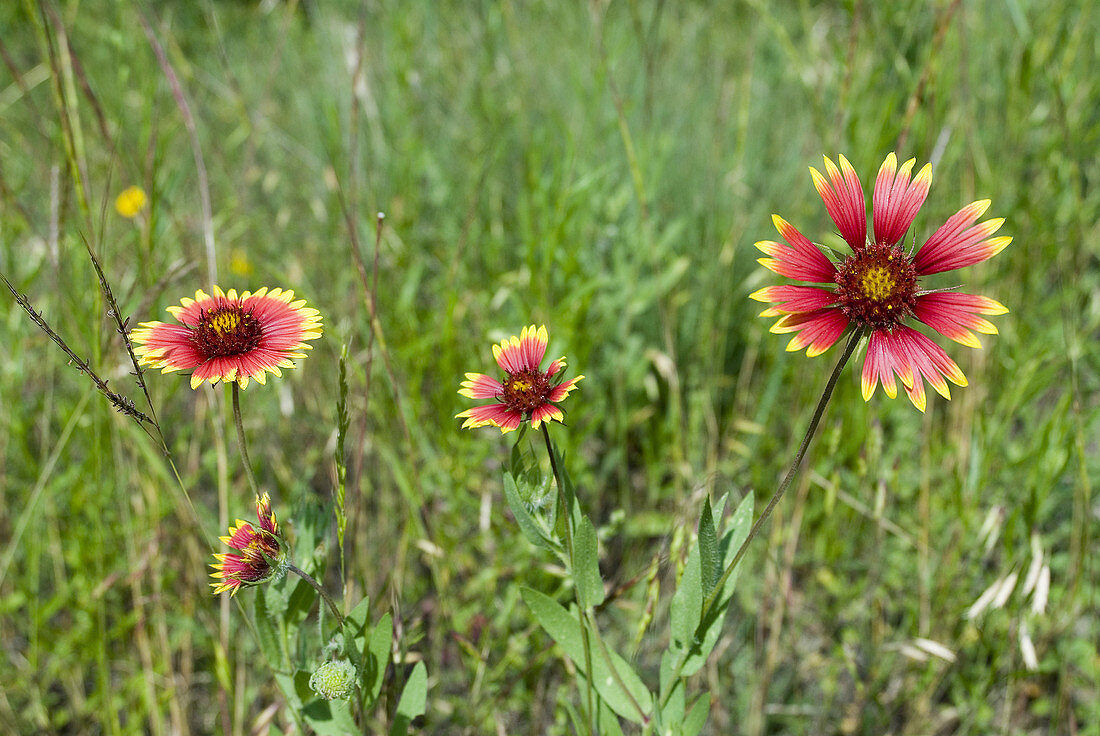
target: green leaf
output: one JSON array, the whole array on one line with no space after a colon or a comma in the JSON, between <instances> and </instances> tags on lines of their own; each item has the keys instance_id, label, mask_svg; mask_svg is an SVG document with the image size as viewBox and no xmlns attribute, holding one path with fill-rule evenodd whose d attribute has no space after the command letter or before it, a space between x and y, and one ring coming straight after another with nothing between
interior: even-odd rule
<instances>
[{"instance_id":1,"label":"green leaf","mask_svg":"<svg viewBox=\"0 0 1100 736\"><path fill-rule=\"evenodd\" d=\"M386 613L375 626L371 633L368 661L368 665L363 674L363 688L368 696L368 702L373 703L378 697L383 683L385 672L389 662L393 633L392 614Z\"/></svg>"},{"instance_id":2,"label":"green leaf","mask_svg":"<svg viewBox=\"0 0 1100 736\"><path fill-rule=\"evenodd\" d=\"M648 715L652 709L652 697L637 674L621 656L614 652L609 652L611 662L626 688L626 693L616 681L608 664L595 642L591 642L592 681L601 698L619 715L639 724L643 722L643 715ZM530 588L521 587L521 596L543 629L550 635L579 670L585 671L585 658L583 638L579 621L554 600Z\"/></svg>"},{"instance_id":3,"label":"green leaf","mask_svg":"<svg viewBox=\"0 0 1100 736\"><path fill-rule=\"evenodd\" d=\"M754 497L750 492L741 502L729 520L726 531L721 542L722 560L720 569L723 573L725 568L732 563L737 552L747 537L753 522L753 515ZM743 557L739 564L726 581L717 600L717 604L713 610L724 614L735 588L741 565L744 561Z\"/></svg>"},{"instance_id":4,"label":"green leaf","mask_svg":"<svg viewBox=\"0 0 1100 736\"><path fill-rule=\"evenodd\" d=\"M296 631L308 617L315 604L319 604L324 611L321 615L327 615L328 611L323 602L319 602L319 597L315 589L304 580L296 576L288 577L289 593L285 610L283 614L283 620L291 631Z\"/></svg>"},{"instance_id":5,"label":"green leaf","mask_svg":"<svg viewBox=\"0 0 1100 736\"><path fill-rule=\"evenodd\" d=\"M549 550L553 548L542 528L528 510L526 505L520 495L516 481L512 474L505 472L504 477L504 486L505 498L522 533L533 545Z\"/></svg>"},{"instance_id":6,"label":"green leaf","mask_svg":"<svg viewBox=\"0 0 1100 736\"><path fill-rule=\"evenodd\" d=\"M343 634L346 654L361 672L365 670L367 658L367 641L371 632L368 624L370 597L366 596L345 616Z\"/></svg>"},{"instance_id":7,"label":"green leaf","mask_svg":"<svg viewBox=\"0 0 1100 736\"><path fill-rule=\"evenodd\" d=\"M345 617L345 625L352 634L356 636L360 636L367 630L368 624L369 611L370 601L369 596L365 596Z\"/></svg>"},{"instance_id":8,"label":"green leaf","mask_svg":"<svg viewBox=\"0 0 1100 736\"><path fill-rule=\"evenodd\" d=\"M562 455L559 452L555 443L551 439L550 446L557 467L561 474L562 487L560 490L564 495L567 509L572 509L575 505L575 487L565 467Z\"/></svg>"},{"instance_id":9,"label":"green leaf","mask_svg":"<svg viewBox=\"0 0 1100 736\"><path fill-rule=\"evenodd\" d=\"M297 691L295 683L295 675L276 672L274 678L279 689L287 703L287 707L299 714L302 709L302 700ZM307 689L308 687L308 674L307 676Z\"/></svg>"},{"instance_id":10,"label":"green leaf","mask_svg":"<svg viewBox=\"0 0 1100 736\"><path fill-rule=\"evenodd\" d=\"M393 723L390 730L390 736L405 736L412 721L424 713L426 708L427 680L426 669L423 662L419 662L413 669L406 683L398 704Z\"/></svg>"},{"instance_id":11,"label":"green leaf","mask_svg":"<svg viewBox=\"0 0 1100 736\"><path fill-rule=\"evenodd\" d=\"M706 621L702 621L702 604L707 595L703 593L705 575L703 565L704 538L710 533L704 531L708 509L705 503L700 522L699 538L689 554L685 569L670 607L670 625L672 635L669 648L678 657L686 654L681 676L690 676L700 669L717 643L739 571L735 570L726 581ZM753 520L753 494L748 494L735 510L717 547L715 558L720 576L732 561L747 535ZM723 496L715 506L710 523L721 516L727 496ZM668 686L662 682L662 689Z\"/></svg>"},{"instance_id":12,"label":"green leaf","mask_svg":"<svg viewBox=\"0 0 1100 736\"><path fill-rule=\"evenodd\" d=\"M689 552L685 567L670 606L670 623L672 638L669 645L679 651L690 649L701 620L703 599L705 599L702 551L704 533L703 527L708 524L713 531L713 516L721 517L729 494L725 494L718 501L713 512L708 498L700 518L698 538ZM715 561L720 557L715 543L713 554Z\"/></svg>"},{"instance_id":13,"label":"green leaf","mask_svg":"<svg viewBox=\"0 0 1100 736\"><path fill-rule=\"evenodd\" d=\"M704 600L714 588L722 572L719 560L717 531L715 526L709 497L706 497L698 528L698 540L702 581L702 592Z\"/></svg>"},{"instance_id":14,"label":"green leaf","mask_svg":"<svg viewBox=\"0 0 1100 736\"><path fill-rule=\"evenodd\" d=\"M599 567L598 539L595 527L587 516L582 516L574 541L574 550L575 556L573 573L582 606L588 609L602 603L604 599L604 587Z\"/></svg>"},{"instance_id":15,"label":"green leaf","mask_svg":"<svg viewBox=\"0 0 1100 736\"><path fill-rule=\"evenodd\" d=\"M348 736L361 733L352 715L349 702L345 700L327 700L316 697L305 705L301 712L308 725L320 736Z\"/></svg>"},{"instance_id":16,"label":"green leaf","mask_svg":"<svg viewBox=\"0 0 1100 736\"><path fill-rule=\"evenodd\" d=\"M273 614L269 607L269 586L262 586L257 589L254 601L254 617L259 646L266 660L273 668L282 669L284 665L283 649L280 634Z\"/></svg>"},{"instance_id":17,"label":"green leaf","mask_svg":"<svg viewBox=\"0 0 1100 736\"><path fill-rule=\"evenodd\" d=\"M710 693L703 693L695 702L692 706L687 716L684 720L681 732L681 736L697 736L702 730L709 714L710 700Z\"/></svg>"},{"instance_id":18,"label":"green leaf","mask_svg":"<svg viewBox=\"0 0 1100 736\"><path fill-rule=\"evenodd\" d=\"M700 623L701 631L696 634L698 645L692 648L681 673L681 677L687 677L698 671L705 663L707 658L719 639L729 604L734 591L739 570L735 569L724 585L706 621ZM723 569L733 561L737 551L746 538L753 521L753 496L750 492L741 502L729 521L728 528L720 544Z\"/></svg>"},{"instance_id":19,"label":"green leaf","mask_svg":"<svg viewBox=\"0 0 1100 736\"><path fill-rule=\"evenodd\" d=\"M675 664L681 651L670 648L663 653L660 664L660 693L666 704L660 714L660 723L670 726L681 723L685 712L685 690L686 680L680 677L674 682L670 682Z\"/></svg>"}]
</instances>

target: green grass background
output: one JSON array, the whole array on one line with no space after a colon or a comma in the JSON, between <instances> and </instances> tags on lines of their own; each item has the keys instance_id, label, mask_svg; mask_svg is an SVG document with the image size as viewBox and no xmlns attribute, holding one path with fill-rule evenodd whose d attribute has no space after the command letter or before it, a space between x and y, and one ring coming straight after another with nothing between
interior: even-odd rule
<instances>
[{"instance_id":1,"label":"green grass background","mask_svg":"<svg viewBox=\"0 0 1100 736\"><path fill-rule=\"evenodd\" d=\"M1090 2L662 2L141 2L31 0L0 3L0 269L115 389L139 398L81 238L89 239L132 321L166 318L163 308L207 285L212 265L223 288L292 287L325 315L325 336L299 368L242 397L257 472L284 522L332 500L338 353L350 346L348 595L396 615L400 682L412 661L426 661L430 687L425 734L566 734L559 699L575 697L559 659L518 598L517 582L566 597L559 574L521 537L502 499L500 471L511 443L492 430L462 431L453 416L470 404L455 393L463 372L491 369L490 344L533 322L549 326L552 351L586 376L555 433L601 533L603 574L621 594L601 612L601 626L652 682L666 625L663 607L638 645L647 600L644 576L655 558L665 604L704 494L770 495L791 457L835 358L788 354L746 294L779 280L755 263L754 240L775 238L769 215L777 211L817 241L833 231L806 168L843 152L868 184L887 152L936 163L932 191L912 231L922 239L963 204L989 196L1014 243L995 259L940 281L994 297L1011 308L981 351L949 347L972 384L919 414L903 399L860 399L857 368L845 372L801 476L748 557L723 640L694 685L714 694L708 734L1100 734L1096 543L1100 359L1100 58L1100 16ZM153 442L106 403L5 293L0 401L0 732L75 734L261 732L286 718L240 613L208 594L209 540L252 512L221 390L191 391L179 376L148 376L169 445L196 507L192 513ZM186 98L209 181L209 223L186 121L143 29L143 17L163 48ZM1051 569L1050 602L1039 614L1022 591L1035 539ZM995 581L1015 571L1021 580L1000 608L968 620L965 611ZM112 197L132 183L151 194L142 221L115 215ZM377 256L376 323L353 254L356 243L369 275ZM954 662L913 650L918 637L944 644ZM1020 653L1023 630L1033 639L1040 668L1029 672ZM379 249L374 251L374 214L387 213ZM217 255L208 263L203 237L208 223Z\"/></svg>"}]
</instances>

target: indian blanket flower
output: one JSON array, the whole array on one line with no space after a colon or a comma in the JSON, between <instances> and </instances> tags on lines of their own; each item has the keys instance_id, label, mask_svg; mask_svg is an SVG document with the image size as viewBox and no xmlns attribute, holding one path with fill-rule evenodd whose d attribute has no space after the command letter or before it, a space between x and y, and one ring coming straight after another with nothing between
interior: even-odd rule
<instances>
[{"instance_id":1,"label":"indian blanket flower","mask_svg":"<svg viewBox=\"0 0 1100 736\"><path fill-rule=\"evenodd\" d=\"M495 403L474 407L459 414L455 418L466 418L462 428L493 425L504 433L517 429L523 421L530 421L532 428L538 428L543 421L564 421L564 413L556 404L562 401L584 376L578 376L567 381L562 374L567 364L564 357L553 360L544 372L540 367L548 344L548 334L545 327L532 325L524 328L519 337L514 336L493 347L493 355L504 375L500 380L479 373L467 373L458 393L472 399L494 399Z\"/></svg>"},{"instance_id":2,"label":"indian blanket flower","mask_svg":"<svg viewBox=\"0 0 1100 736\"><path fill-rule=\"evenodd\" d=\"M281 377L280 368L294 368L293 359L305 358L304 350L312 348L305 341L319 338L323 332L319 311L307 307L304 300L294 300L294 291L264 288L239 295L233 288L226 292L214 285L212 296L197 290L194 299L183 298L180 305L166 308L181 324L157 322L142 323L129 334L141 364L159 368L165 373L181 370L191 371L190 386L196 390L203 382L236 381L243 390L251 379L265 385L267 372Z\"/></svg>"},{"instance_id":3,"label":"indian blanket flower","mask_svg":"<svg viewBox=\"0 0 1100 736\"><path fill-rule=\"evenodd\" d=\"M228 591L234 596L241 587L261 584L285 573L288 568L289 545L280 534L276 518L271 508L268 493L256 499L258 527L238 519L235 527L230 527L228 536L219 537L222 542L240 553L214 554L217 562L210 565L215 571L210 575L218 581L211 584L215 595Z\"/></svg>"},{"instance_id":4,"label":"indian blanket flower","mask_svg":"<svg viewBox=\"0 0 1100 736\"><path fill-rule=\"evenodd\" d=\"M999 315L1009 311L994 299L947 290L921 290L920 277L965 267L990 259L1012 242L1009 236L990 237L1003 225L1003 217L978 222L991 200L974 201L954 214L915 251L905 252L901 243L929 191L933 172L928 163L911 179L915 158L898 167L895 153L889 153L874 183L872 210L873 237L868 237L864 194L855 171L844 156L839 156L840 168L825 156L826 177L811 167L812 180L838 230L853 252L841 260L833 260L782 217L773 214L773 222L786 244L767 240L755 245L770 257L759 259L763 266L791 279L824 285L783 285L761 288L749 296L754 300L775 304L760 316L781 316L770 330L775 333L796 333L786 348L790 352L806 348L808 357L819 355L833 345L850 326L870 332L862 374L862 394L869 401L880 381L890 398L897 396L896 374L913 404L922 411L926 409L925 380L946 399L951 397L945 378L962 387L968 384L958 365L928 336L905 324L913 318L952 340L975 349L982 347L975 333L997 334L997 327L979 315Z\"/></svg>"}]
</instances>

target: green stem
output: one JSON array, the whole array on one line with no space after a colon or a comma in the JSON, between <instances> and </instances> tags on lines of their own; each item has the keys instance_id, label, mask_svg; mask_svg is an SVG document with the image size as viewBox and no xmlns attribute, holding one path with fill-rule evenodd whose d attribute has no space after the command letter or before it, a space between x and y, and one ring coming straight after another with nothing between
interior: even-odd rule
<instances>
[{"instance_id":1,"label":"green stem","mask_svg":"<svg viewBox=\"0 0 1100 736\"><path fill-rule=\"evenodd\" d=\"M564 523L566 539L566 549L570 576L574 571L574 543L572 505L565 497L563 477L549 434L547 422L542 422L540 425L558 490L558 504L564 515ZM587 706L589 718L589 734L597 734L597 716L595 711L593 673L589 632L586 623L579 588L574 580L574 594L578 609L578 621L580 625L585 659Z\"/></svg>"},{"instance_id":2,"label":"green stem","mask_svg":"<svg viewBox=\"0 0 1100 736\"><path fill-rule=\"evenodd\" d=\"M335 617L340 627L344 628L344 619L332 599L323 588L320 583L307 573L296 566L292 563L287 563L287 569L296 574L312 586L324 600Z\"/></svg>"},{"instance_id":3,"label":"green stem","mask_svg":"<svg viewBox=\"0 0 1100 736\"><path fill-rule=\"evenodd\" d=\"M861 327L852 334L825 387L796 454L785 476L761 515L752 526L746 538L704 602L700 618L700 626L706 621L713 607L718 603L725 585L745 554L749 545L757 535L791 484L799 469L830 399L840 375L866 331ZM669 682L676 682L687 659L690 648L682 653ZM661 700L662 709L672 691L671 687Z\"/></svg>"},{"instance_id":4,"label":"green stem","mask_svg":"<svg viewBox=\"0 0 1100 736\"><path fill-rule=\"evenodd\" d=\"M257 498L260 496L256 479L252 467L249 455L244 431L239 399L239 383L236 381L232 381L232 398L234 418L239 448L241 453L243 463L251 490Z\"/></svg>"}]
</instances>

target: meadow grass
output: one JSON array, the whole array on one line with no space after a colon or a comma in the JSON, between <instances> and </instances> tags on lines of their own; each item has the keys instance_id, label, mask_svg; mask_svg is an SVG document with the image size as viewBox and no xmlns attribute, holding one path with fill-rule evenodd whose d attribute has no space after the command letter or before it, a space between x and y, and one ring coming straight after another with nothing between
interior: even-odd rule
<instances>
[{"instance_id":1,"label":"meadow grass","mask_svg":"<svg viewBox=\"0 0 1100 736\"><path fill-rule=\"evenodd\" d=\"M651 677L668 612L646 613L657 585L669 594L705 494L769 497L789 462L838 350L816 359L787 353L747 294L778 279L755 263L754 241L775 238L769 215L777 211L817 241L833 231L806 168L844 152L867 183L887 152L935 163L935 181L913 231L922 238L965 203L989 196L1013 245L962 278L1011 309L981 350L950 349L971 381L948 402L933 395L923 416L902 398L861 400L856 369L844 373L803 472L750 552L718 651L696 680L713 694L708 733L1100 734L1096 542L1100 361L1100 144L1099 15L1089 2L716 3L627 0L612 3L260 2L27 1L0 5L0 270L113 388L144 406L84 243L95 252L130 323L155 319L199 287L291 287L325 315L325 336L299 368L242 397L258 477L289 525L329 513L333 500L339 353L349 349L347 592L396 617L395 682L424 660L431 684L424 733L567 734L559 700L576 697L550 642L523 607L517 582L568 597L562 576L519 533L502 499L501 470L511 443L492 430L459 431L461 374L490 369L489 345L532 323L548 325L553 352L586 376L555 433L602 539L602 567L615 592L598 614L607 636ZM183 377L145 374L180 482L151 438L114 410L5 293L5 358L0 363L0 731L15 733L251 733L288 722L238 609L209 595L207 567L218 534L252 505L232 442L231 412L222 388L192 391ZM1036 551L1050 567L1050 600L1040 613L1022 589ZM134 221L116 215L112 199L132 183L149 193L149 207ZM968 618L981 594L1012 573L1019 580L998 604Z\"/></svg>"}]
</instances>

